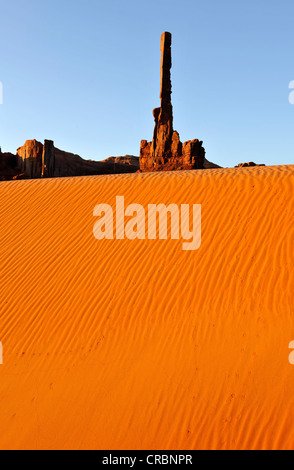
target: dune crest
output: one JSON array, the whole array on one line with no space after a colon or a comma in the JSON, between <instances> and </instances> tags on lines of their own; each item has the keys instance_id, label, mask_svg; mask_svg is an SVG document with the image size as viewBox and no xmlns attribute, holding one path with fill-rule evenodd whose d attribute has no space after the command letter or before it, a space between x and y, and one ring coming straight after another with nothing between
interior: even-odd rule
<instances>
[{"instance_id":1,"label":"dune crest","mask_svg":"<svg viewBox=\"0 0 294 470\"><path fill-rule=\"evenodd\" d=\"M1 182L0 205L0 245L2 254L0 268L0 340L3 346L3 363L0 367L0 449L9 449L286 449L293 449L294 369L289 360L289 343L294 340L294 253L294 166L278 166L194 171L146 173ZM103 203L114 206L116 196L124 196L126 204L192 204L202 204L202 244L198 251L182 251L181 240L96 240L93 235L93 207Z\"/></svg>"}]
</instances>

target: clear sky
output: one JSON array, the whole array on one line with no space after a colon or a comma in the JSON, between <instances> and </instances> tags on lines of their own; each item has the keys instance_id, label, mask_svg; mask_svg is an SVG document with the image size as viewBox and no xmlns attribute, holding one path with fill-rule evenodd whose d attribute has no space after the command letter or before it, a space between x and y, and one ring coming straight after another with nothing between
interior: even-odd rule
<instances>
[{"instance_id":1,"label":"clear sky","mask_svg":"<svg viewBox=\"0 0 294 470\"><path fill-rule=\"evenodd\" d=\"M79 154L84 158L99 160L112 156L130 154L139 155L140 139L152 140L154 122L151 110L159 105L160 65L160 37L162 32L169 31L173 36L172 54L173 58L172 79L173 88L174 126L183 141L196 138L204 141L208 159L223 166L233 166L241 162L252 161L269 164L281 164L294 163L294 106L289 103L289 83L294 80L294 0L145 0L49 0L0 0L0 81L3 85L3 102L0 106L0 143L2 150L13 152L28 139L53 139L56 147Z\"/></svg>"}]
</instances>

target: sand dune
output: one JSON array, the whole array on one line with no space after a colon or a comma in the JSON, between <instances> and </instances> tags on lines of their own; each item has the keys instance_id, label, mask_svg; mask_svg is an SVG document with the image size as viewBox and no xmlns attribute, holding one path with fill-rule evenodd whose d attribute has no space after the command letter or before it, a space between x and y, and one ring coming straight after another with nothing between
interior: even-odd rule
<instances>
[{"instance_id":1,"label":"sand dune","mask_svg":"<svg viewBox=\"0 0 294 470\"><path fill-rule=\"evenodd\" d=\"M289 363L289 344L294 338L294 223L294 166L277 166L234 169L82 177L63 179L4 182L0 184L0 280L0 340L3 345L3 363L0 367L0 449L294 449L294 366ZM202 204L202 245L198 251L182 251L180 240L96 240L93 235L93 208L100 203L115 204L116 195L124 195L127 204L172 203Z\"/></svg>"}]
</instances>

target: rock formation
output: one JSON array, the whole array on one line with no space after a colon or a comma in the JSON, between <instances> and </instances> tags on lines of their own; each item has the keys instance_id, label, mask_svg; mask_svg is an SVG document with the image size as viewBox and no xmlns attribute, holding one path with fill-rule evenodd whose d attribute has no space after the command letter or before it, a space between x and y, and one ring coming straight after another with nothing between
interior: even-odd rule
<instances>
[{"instance_id":1,"label":"rock formation","mask_svg":"<svg viewBox=\"0 0 294 470\"><path fill-rule=\"evenodd\" d=\"M17 149L17 165L20 169L24 176L28 178L53 177L55 174L55 152L54 145L53 141L47 140L44 141L44 145L39 142L35 140L27 140L23 146Z\"/></svg>"},{"instance_id":2,"label":"rock formation","mask_svg":"<svg viewBox=\"0 0 294 470\"><path fill-rule=\"evenodd\" d=\"M140 167L141 171L148 171L174 169L204 169L205 151L202 145L204 143L197 139L186 142L182 145L178 132L173 129L173 110L171 100L172 87L171 82L171 68L172 64L171 53L171 49L172 37L170 33L166 32L161 35L161 45L160 98L161 104L160 108L154 108L153 113L155 124L153 138L152 142L141 140L140 155Z\"/></svg>"},{"instance_id":3,"label":"rock formation","mask_svg":"<svg viewBox=\"0 0 294 470\"><path fill-rule=\"evenodd\" d=\"M0 181L36 178L45 177L60 177L83 176L109 174L132 173L140 171L139 157L130 155L115 157L110 157L101 161L85 160L78 155L61 150L55 147L53 142L46 140L44 145L36 140L28 140L24 145L17 150L17 155L9 153L2 153L0 147ZM204 159L204 169L220 167ZM173 169L171 163L170 166L165 165L164 169ZM182 168L177 165L177 169Z\"/></svg>"},{"instance_id":4,"label":"rock formation","mask_svg":"<svg viewBox=\"0 0 294 470\"><path fill-rule=\"evenodd\" d=\"M236 168L247 167L261 166L265 166L265 164L257 164L253 162L248 162L244 163L241 163L236 166Z\"/></svg>"},{"instance_id":5,"label":"rock formation","mask_svg":"<svg viewBox=\"0 0 294 470\"><path fill-rule=\"evenodd\" d=\"M173 135L173 113L171 101L171 95L172 91L170 71L172 63L171 60L171 33L163 33L161 39L161 68L160 93L161 107L154 109L153 114L155 122L155 126L153 140L151 150L154 156L156 164L161 165L165 163L164 159L168 154L170 157Z\"/></svg>"},{"instance_id":6,"label":"rock formation","mask_svg":"<svg viewBox=\"0 0 294 470\"><path fill-rule=\"evenodd\" d=\"M41 176L44 177L54 177L55 173L55 153L54 142L50 140L45 140L44 143L42 157L42 169Z\"/></svg>"},{"instance_id":7,"label":"rock formation","mask_svg":"<svg viewBox=\"0 0 294 470\"><path fill-rule=\"evenodd\" d=\"M120 172L124 173L125 171L122 170L127 170L128 168L132 170L132 172L139 170L139 157L130 155L124 155L126 156L110 157L105 160L100 161L102 162L111 165L113 165L115 170L114 172L116 173Z\"/></svg>"},{"instance_id":8,"label":"rock formation","mask_svg":"<svg viewBox=\"0 0 294 470\"><path fill-rule=\"evenodd\" d=\"M9 153L2 153L1 147L0 149L0 180L12 179L17 175L21 173L21 171L17 166L17 159L16 155Z\"/></svg>"},{"instance_id":9,"label":"rock formation","mask_svg":"<svg viewBox=\"0 0 294 470\"><path fill-rule=\"evenodd\" d=\"M23 174L28 178L40 178L42 173L42 165L43 145L39 142L35 140L27 140L23 146L17 149L17 165L20 169Z\"/></svg>"},{"instance_id":10,"label":"rock formation","mask_svg":"<svg viewBox=\"0 0 294 470\"><path fill-rule=\"evenodd\" d=\"M23 146L17 149L17 154L3 153L0 147L0 180L25 179L33 179L37 178L82 176L127 173L133 173L139 171L139 158L131 155L127 155L123 157L111 157L101 161L85 160L78 155L61 150L55 147L53 141L45 140L44 145L36 140L27 140Z\"/></svg>"}]
</instances>

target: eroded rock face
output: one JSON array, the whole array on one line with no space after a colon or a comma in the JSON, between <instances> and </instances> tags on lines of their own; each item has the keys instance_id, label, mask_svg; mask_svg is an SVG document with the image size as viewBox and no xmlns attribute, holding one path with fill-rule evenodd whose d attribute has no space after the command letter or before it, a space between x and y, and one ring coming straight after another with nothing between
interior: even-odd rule
<instances>
[{"instance_id":1,"label":"eroded rock face","mask_svg":"<svg viewBox=\"0 0 294 470\"><path fill-rule=\"evenodd\" d=\"M244 163L241 163L236 166L239 167L248 167L261 166L265 166L265 164L257 164L253 162L248 162Z\"/></svg>"},{"instance_id":2,"label":"eroded rock face","mask_svg":"<svg viewBox=\"0 0 294 470\"><path fill-rule=\"evenodd\" d=\"M39 142L35 140L27 140L23 146L17 149L17 165L20 169L23 174L28 178L40 178L42 173L42 165L43 145Z\"/></svg>"},{"instance_id":3,"label":"eroded rock face","mask_svg":"<svg viewBox=\"0 0 294 470\"><path fill-rule=\"evenodd\" d=\"M139 157L130 155L115 157L110 157L102 161L84 160L78 155L63 151L54 147L55 161L55 166L54 177L58 177L111 174L132 173L140 171ZM47 168L50 164L45 165L45 161L50 162L50 153L48 157L48 150L52 152L53 141L44 141L49 143L44 146L35 140L25 144L25 148L21 147L19 150L19 155L8 153L2 153L0 147L0 181L10 180L27 179L29 178L18 165L21 155L30 155L30 158L35 155L38 160L40 153L40 146L42 146L42 161ZM187 168L183 161L176 157L172 156L162 168L164 170L178 170ZM172 142L172 149L177 149L180 143L178 134L174 130ZM146 152L146 165L150 162L149 158L151 143L145 142L145 146L142 153ZM204 168L220 168L220 167L204 159ZM51 174L52 169L47 174L42 168L43 176ZM151 166L147 171L151 171L155 168ZM47 152L43 151L47 147Z\"/></svg>"},{"instance_id":4,"label":"eroded rock face","mask_svg":"<svg viewBox=\"0 0 294 470\"><path fill-rule=\"evenodd\" d=\"M55 173L55 153L54 142L50 140L45 140L44 143L42 157L42 171L41 176L44 177L50 177L48 178L54 177Z\"/></svg>"},{"instance_id":5,"label":"eroded rock face","mask_svg":"<svg viewBox=\"0 0 294 470\"><path fill-rule=\"evenodd\" d=\"M170 72L172 63L171 60L171 34L167 32L162 34L161 41L161 71L160 94L161 107L153 109L153 114L155 122L154 137L153 135L152 149L154 154L155 160L158 164L165 163L165 159L171 156L171 148L173 132L173 111L171 101L172 86L171 85L171 72Z\"/></svg>"},{"instance_id":6,"label":"eroded rock face","mask_svg":"<svg viewBox=\"0 0 294 470\"><path fill-rule=\"evenodd\" d=\"M141 140L140 155L140 171L158 171L166 169L197 169L204 168L205 151L202 145L204 143L197 139L183 143L182 145L178 132L173 130L173 110L171 100L172 87L171 82L171 68L172 64L171 53L172 35L168 32L164 32L161 37L161 64L160 75L161 79L160 90L160 95L161 107L153 109L153 113L155 124L153 138L152 142Z\"/></svg>"},{"instance_id":7,"label":"eroded rock face","mask_svg":"<svg viewBox=\"0 0 294 470\"><path fill-rule=\"evenodd\" d=\"M177 157L183 153L183 146L180 140L180 137L178 132L176 131L174 131L172 137L171 149L171 153L172 157Z\"/></svg>"},{"instance_id":8,"label":"eroded rock face","mask_svg":"<svg viewBox=\"0 0 294 470\"><path fill-rule=\"evenodd\" d=\"M55 177L55 153L54 142L49 140L45 140L43 144L34 139L35 140L27 140L23 146L17 149L17 165L20 169L22 174L27 178L33 179L43 177Z\"/></svg>"},{"instance_id":9,"label":"eroded rock face","mask_svg":"<svg viewBox=\"0 0 294 470\"><path fill-rule=\"evenodd\" d=\"M131 156L119 157L110 157L103 161L86 160L77 155L55 148L55 177L84 176L109 174L130 173L136 172L139 168L139 158Z\"/></svg>"},{"instance_id":10,"label":"eroded rock face","mask_svg":"<svg viewBox=\"0 0 294 470\"><path fill-rule=\"evenodd\" d=\"M195 140L188 141L183 144L183 158L184 164L189 165L191 164L193 168L198 169L203 169L204 167L205 151L202 145L203 143L204 142L197 140L199 139L193 139Z\"/></svg>"},{"instance_id":11,"label":"eroded rock face","mask_svg":"<svg viewBox=\"0 0 294 470\"><path fill-rule=\"evenodd\" d=\"M116 173L124 173L137 172L139 169L139 157L131 155L124 155L126 156L110 157L105 160L101 161L101 163L103 163L110 166L109 167L109 168L113 167L113 172Z\"/></svg>"},{"instance_id":12,"label":"eroded rock face","mask_svg":"<svg viewBox=\"0 0 294 470\"><path fill-rule=\"evenodd\" d=\"M106 160L100 161L86 160L75 154L61 150L55 147L53 141L49 140L44 140L44 145L36 140L28 140L24 145L17 150L17 155L2 153L0 148L0 180L25 179L30 179L50 177L61 177L84 176L110 174L129 173L133 173L139 171L139 157L130 155L115 157L110 157Z\"/></svg>"},{"instance_id":13,"label":"eroded rock face","mask_svg":"<svg viewBox=\"0 0 294 470\"><path fill-rule=\"evenodd\" d=\"M150 156L153 155L153 148L151 151L152 143L153 142L147 142L147 140L143 140L141 141L140 154L140 169L143 171L152 171L154 168L154 158Z\"/></svg>"}]
</instances>

